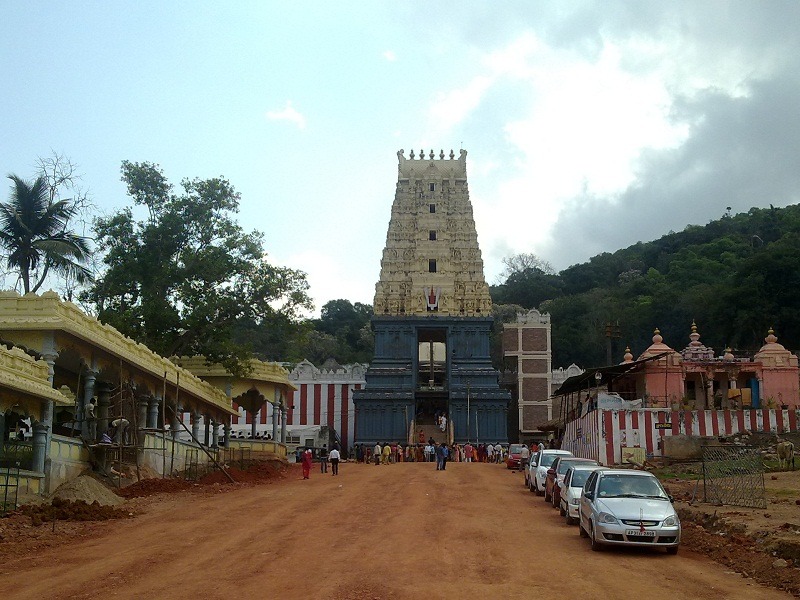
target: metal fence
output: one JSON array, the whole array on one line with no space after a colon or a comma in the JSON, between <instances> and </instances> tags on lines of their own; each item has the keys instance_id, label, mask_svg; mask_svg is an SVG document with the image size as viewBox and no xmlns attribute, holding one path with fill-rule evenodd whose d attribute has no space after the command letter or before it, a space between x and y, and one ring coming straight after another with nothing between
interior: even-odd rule
<instances>
[{"instance_id":1,"label":"metal fence","mask_svg":"<svg viewBox=\"0 0 800 600\"><path fill-rule=\"evenodd\" d=\"M0 515L4 516L7 512L15 510L17 506L19 487L19 475L21 469L30 470L32 463L32 445L24 442L10 442L0 445Z\"/></svg>"},{"instance_id":2,"label":"metal fence","mask_svg":"<svg viewBox=\"0 0 800 600\"><path fill-rule=\"evenodd\" d=\"M764 485L764 466L762 456L758 448L745 446L705 446L703 450L703 476L705 501L714 504L758 508L767 508Z\"/></svg>"}]
</instances>

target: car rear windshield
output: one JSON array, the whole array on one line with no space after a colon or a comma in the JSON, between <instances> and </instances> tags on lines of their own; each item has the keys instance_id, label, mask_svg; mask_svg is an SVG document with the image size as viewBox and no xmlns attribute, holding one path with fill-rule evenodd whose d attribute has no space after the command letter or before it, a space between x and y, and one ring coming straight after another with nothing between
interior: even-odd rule
<instances>
[{"instance_id":1,"label":"car rear windshield","mask_svg":"<svg viewBox=\"0 0 800 600\"><path fill-rule=\"evenodd\" d=\"M667 497L662 488L655 477L646 476L624 475L608 475L601 478L598 491L600 496L607 497L654 497L667 499Z\"/></svg>"},{"instance_id":2,"label":"car rear windshield","mask_svg":"<svg viewBox=\"0 0 800 600\"><path fill-rule=\"evenodd\" d=\"M522 451L523 445L519 444L513 444L510 446L509 453L512 454L518 454Z\"/></svg>"},{"instance_id":3,"label":"car rear windshield","mask_svg":"<svg viewBox=\"0 0 800 600\"><path fill-rule=\"evenodd\" d=\"M593 471L585 470L575 470L573 472L570 484L571 487L583 487L589 475Z\"/></svg>"},{"instance_id":4,"label":"car rear windshield","mask_svg":"<svg viewBox=\"0 0 800 600\"><path fill-rule=\"evenodd\" d=\"M541 457L541 461L538 466L550 467L555 460L559 456L554 454L543 454Z\"/></svg>"}]
</instances>

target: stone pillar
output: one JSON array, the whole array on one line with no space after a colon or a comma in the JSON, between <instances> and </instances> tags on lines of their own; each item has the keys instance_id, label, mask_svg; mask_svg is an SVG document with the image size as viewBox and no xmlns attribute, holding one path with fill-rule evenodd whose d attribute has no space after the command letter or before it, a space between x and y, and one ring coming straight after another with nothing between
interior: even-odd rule
<instances>
[{"instance_id":1,"label":"stone pillar","mask_svg":"<svg viewBox=\"0 0 800 600\"><path fill-rule=\"evenodd\" d=\"M705 408L714 410L713 382L713 378L709 378L706 382L705 387Z\"/></svg>"},{"instance_id":2,"label":"stone pillar","mask_svg":"<svg viewBox=\"0 0 800 600\"><path fill-rule=\"evenodd\" d=\"M212 441L211 448L218 448L218 443L220 423L214 419L212 422L213 431L212 436Z\"/></svg>"},{"instance_id":3,"label":"stone pillar","mask_svg":"<svg viewBox=\"0 0 800 600\"><path fill-rule=\"evenodd\" d=\"M259 412L254 410L252 414L251 433L251 439L255 440L257 431L257 425L259 420L258 415L259 417Z\"/></svg>"},{"instance_id":4,"label":"stone pillar","mask_svg":"<svg viewBox=\"0 0 800 600\"><path fill-rule=\"evenodd\" d=\"M281 443L286 443L287 414L287 411L285 405L282 401L281 406Z\"/></svg>"},{"instance_id":5,"label":"stone pillar","mask_svg":"<svg viewBox=\"0 0 800 600\"><path fill-rule=\"evenodd\" d=\"M145 395L141 395L137 400L138 413L137 414L137 438L139 446L145 446L145 430L147 426L148 408L149 406L150 396Z\"/></svg>"},{"instance_id":6,"label":"stone pillar","mask_svg":"<svg viewBox=\"0 0 800 600\"><path fill-rule=\"evenodd\" d=\"M179 434L182 428L179 418L182 412L182 407L178 406L174 406L173 411L171 423L171 432L173 440L179 440Z\"/></svg>"},{"instance_id":7,"label":"stone pillar","mask_svg":"<svg viewBox=\"0 0 800 600\"><path fill-rule=\"evenodd\" d=\"M92 418L87 414L86 407L91 401L95 393L95 384L98 371L86 367L84 374L84 394L82 399L78 396L76 411L76 420L80 423L82 436L83 438L95 441L91 436L89 419Z\"/></svg>"},{"instance_id":8,"label":"stone pillar","mask_svg":"<svg viewBox=\"0 0 800 600\"><path fill-rule=\"evenodd\" d=\"M157 396L150 396L148 400L148 408L146 426L150 429L158 429L158 418L161 402L161 398Z\"/></svg>"},{"instance_id":9,"label":"stone pillar","mask_svg":"<svg viewBox=\"0 0 800 600\"><path fill-rule=\"evenodd\" d=\"M192 434L196 440L200 440L200 422L201 414L198 410L191 411L191 416Z\"/></svg>"},{"instance_id":10,"label":"stone pillar","mask_svg":"<svg viewBox=\"0 0 800 600\"><path fill-rule=\"evenodd\" d=\"M278 429L279 413L278 402L272 404L272 440L276 442L278 441Z\"/></svg>"},{"instance_id":11,"label":"stone pillar","mask_svg":"<svg viewBox=\"0 0 800 600\"><path fill-rule=\"evenodd\" d=\"M41 404L41 424L46 427L46 439L44 447L45 449L45 460L49 459L49 454L50 442L52 438L52 430L54 414L54 402L51 400L44 400ZM58 356L58 353L42 353L42 357L48 365L49 376L47 377L52 388L54 385L54 367L55 361ZM43 467L40 472L45 472Z\"/></svg>"},{"instance_id":12,"label":"stone pillar","mask_svg":"<svg viewBox=\"0 0 800 600\"><path fill-rule=\"evenodd\" d=\"M47 454L47 445L49 441L48 435L49 427L40 421L33 424L33 470L39 473L44 473Z\"/></svg>"},{"instance_id":13,"label":"stone pillar","mask_svg":"<svg viewBox=\"0 0 800 600\"><path fill-rule=\"evenodd\" d=\"M231 429L230 418L229 416L224 425L224 442L223 446L226 448L230 448L230 443Z\"/></svg>"},{"instance_id":14,"label":"stone pillar","mask_svg":"<svg viewBox=\"0 0 800 600\"><path fill-rule=\"evenodd\" d=\"M3 445L6 440L5 433L5 413L0 411L0 448L1 450ZM12 439L14 435L14 432L9 431L9 439Z\"/></svg>"},{"instance_id":15,"label":"stone pillar","mask_svg":"<svg viewBox=\"0 0 800 600\"><path fill-rule=\"evenodd\" d=\"M98 407L97 408L97 420L98 434L102 435L104 433L108 430L109 424L110 388L106 385L97 386Z\"/></svg>"},{"instance_id":16,"label":"stone pillar","mask_svg":"<svg viewBox=\"0 0 800 600\"><path fill-rule=\"evenodd\" d=\"M204 425L204 442L203 442L206 447L210 447L210 428L211 420L209 414L203 415Z\"/></svg>"}]
</instances>

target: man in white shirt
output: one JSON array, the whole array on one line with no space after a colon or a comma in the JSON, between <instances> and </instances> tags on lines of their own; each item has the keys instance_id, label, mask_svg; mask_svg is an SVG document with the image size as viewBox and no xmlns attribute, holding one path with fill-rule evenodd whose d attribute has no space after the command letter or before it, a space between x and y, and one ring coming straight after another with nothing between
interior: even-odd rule
<instances>
[{"instance_id":1,"label":"man in white shirt","mask_svg":"<svg viewBox=\"0 0 800 600\"><path fill-rule=\"evenodd\" d=\"M380 463L382 451L382 447L381 447L380 443L376 443L375 448L374 446L373 453L374 463L375 465L379 465Z\"/></svg>"},{"instance_id":2,"label":"man in white shirt","mask_svg":"<svg viewBox=\"0 0 800 600\"><path fill-rule=\"evenodd\" d=\"M519 470L522 471L526 469L530 456L530 451L527 445L523 445L520 453Z\"/></svg>"},{"instance_id":3,"label":"man in white shirt","mask_svg":"<svg viewBox=\"0 0 800 600\"><path fill-rule=\"evenodd\" d=\"M503 448L501 444L497 443L494 448L496 462L498 463L502 463L503 455Z\"/></svg>"},{"instance_id":4,"label":"man in white shirt","mask_svg":"<svg viewBox=\"0 0 800 600\"><path fill-rule=\"evenodd\" d=\"M338 470L340 458L340 454L338 449L335 447L329 452L329 458L331 466L332 475L334 476L338 475Z\"/></svg>"}]
</instances>

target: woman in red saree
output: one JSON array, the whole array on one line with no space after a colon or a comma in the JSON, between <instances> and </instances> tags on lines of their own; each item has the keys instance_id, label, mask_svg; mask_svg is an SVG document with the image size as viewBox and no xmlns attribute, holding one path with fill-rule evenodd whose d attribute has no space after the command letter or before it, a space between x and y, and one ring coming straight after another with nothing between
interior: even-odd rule
<instances>
[{"instance_id":1,"label":"woman in red saree","mask_svg":"<svg viewBox=\"0 0 800 600\"><path fill-rule=\"evenodd\" d=\"M312 465L313 457L312 449L308 448L302 453L302 470L304 479L309 479Z\"/></svg>"}]
</instances>

